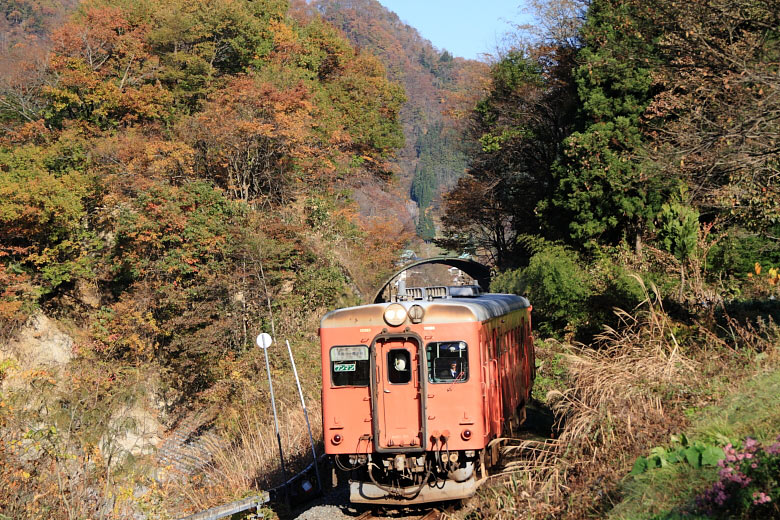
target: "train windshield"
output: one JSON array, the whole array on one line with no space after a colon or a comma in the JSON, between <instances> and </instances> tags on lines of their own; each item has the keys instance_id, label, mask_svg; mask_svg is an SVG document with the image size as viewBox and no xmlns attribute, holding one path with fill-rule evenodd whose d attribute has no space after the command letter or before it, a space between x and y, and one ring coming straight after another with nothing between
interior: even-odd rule
<instances>
[{"instance_id":1,"label":"train windshield","mask_svg":"<svg viewBox=\"0 0 780 520\"><path fill-rule=\"evenodd\" d=\"M464 382L468 380L469 371L468 364L468 348L466 343L462 341L453 341L449 342L432 342L427 344L426 349L426 357L428 372L428 381L434 383L443 383Z\"/></svg>"},{"instance_id":2,"label":"train windshield","mask_svg":"<svg viewBox=\"0 0 780 520\"><path fill-rule=\"evenodd\" d=\"M330 349L331 375L332 386L336 387L341 386L368 386L369 382L369 350L367 346L363 345L355 346L337 346Z\"/></svg>"}]
</instances>

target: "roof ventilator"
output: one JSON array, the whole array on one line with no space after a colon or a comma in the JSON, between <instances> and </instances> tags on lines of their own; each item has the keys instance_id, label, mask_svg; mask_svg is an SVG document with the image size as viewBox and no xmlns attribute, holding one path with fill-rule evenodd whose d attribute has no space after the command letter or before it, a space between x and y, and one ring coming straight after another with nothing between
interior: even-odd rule
<instances>
[{"instance_id":1,"label":"roof ventilator","mask_svg":"<svg viewBox=\"0 0 780 520\"><path fill-rule=\"evenodd\" d=\"M398 296L397 301L425 300L430 301L437 299L464 298L472 298L479 297L481 293L479 285L467 285L465 286L446 286L416 287L406 288L404 294Z\"/></svg>"}]
</instances>

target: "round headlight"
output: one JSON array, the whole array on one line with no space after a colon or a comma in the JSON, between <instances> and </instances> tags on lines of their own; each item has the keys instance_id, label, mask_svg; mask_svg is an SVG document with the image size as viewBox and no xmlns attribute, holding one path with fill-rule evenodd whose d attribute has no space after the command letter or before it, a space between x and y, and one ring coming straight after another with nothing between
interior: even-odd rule
<instances>
[{"instance_id":1,"label":"round headlight","mask_svg":"<svg viewBox=\"0 0 780 520\"><path fill-rule=\"evenodd\" d=\"M404 323L407 317L406 309L400 304L394 303L387 307L384 313L384 318L387 323L391 326L398 326Z\"/></svg>"},{"instance_id":2,"label":"round headlight","mask_svg":"<svg viewBox=\"0 0 780 520\"><path fill-rule=\"evenodd\" d=\"M424 315L424 308L419 305L414 305L410 307L408 314L410 319L412 323L416 324L421 323Z\"/></svg>"}]
</instances>

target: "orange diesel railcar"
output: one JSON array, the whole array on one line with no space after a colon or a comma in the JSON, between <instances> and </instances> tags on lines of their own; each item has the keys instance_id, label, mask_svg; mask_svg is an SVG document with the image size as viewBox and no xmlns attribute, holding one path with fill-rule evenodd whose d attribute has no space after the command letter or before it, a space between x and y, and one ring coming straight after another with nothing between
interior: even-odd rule
<instances>
[{"instance_id":1,"label":"orange diesel railcar","mask_svg":"<svg viewBox=\"0 0 780 520\"><path fill-rule=\"evenodd\" d=\"M327 314L321 321L323 429L325 448L339 470L350 473L350 501L377 504L410 504L470 497L487 474L486 469L496 459L497 447L490 442L523 421L534 378L534 357L530 321L531 306L525 297L503 294L480 294L478 286L410 288L399 301L336 310Z\"/></svg>"}]
</instances>

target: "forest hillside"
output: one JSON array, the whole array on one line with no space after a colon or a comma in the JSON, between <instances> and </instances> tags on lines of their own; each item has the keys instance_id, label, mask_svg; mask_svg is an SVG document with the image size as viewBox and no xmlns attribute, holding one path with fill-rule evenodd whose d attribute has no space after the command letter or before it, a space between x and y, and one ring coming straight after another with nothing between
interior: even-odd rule
<instances>
[{"instance_id":1,"label":"forest hillside","mask_svg":"<svg viewBox=\"0 0 780 520\"><path fill-rule=\"evenodd\" d=\"M103 1L70 2L19 0L3 4L3 52L0 85L0 325L3 398L0 407L0 513L11 518L121 517L156 508L172 515L240 495L267 471L257 467L235 469L240 482L221 482L217 491L187 478L209 463L214 450L242 445L242 433L262 431L269 418L267 391L255 377L261 365L252 339L262 330L291 340L312 402L318 394L317 320L327 309L359 302L391 268L411 229L383 216L361 215L349 187L372 182L378 199L393 176L392 156L405 143L398 115L405 101L403 86L388 79L383 64L369 52L358 50L319 15L301 22L290 15L287 1ZM286 373L289 363L280 355L274 357L275 374ZM295 398L293 387L282 387L281 399ZM192 431L214 432L202 439Z\"/></svg>"},{"instance_id":2,"label":"forest hillside","mask_svg":"<svg viewBox=\"0 0 780 520\"><path fill-rule=\"evenodd\" d=\"M398 182L404 198L410 198L416 204L410 208L416 221L416 232L422 239L430 241L436 234L436 223L439 219L441 195L453 187L466 170L471 143L461 140L464 121L471 107L482 93L487 79L487 64L456 57L445 49L438 49L376 0L343 1L339 0L318 0L308 5L341 30L355 46L376 55L385 65L390 79L404 85L407 101L400 111L400 119L406 140L405 144L399 151L394 162L398 168Z\"/></svg>"}]
</instances>

